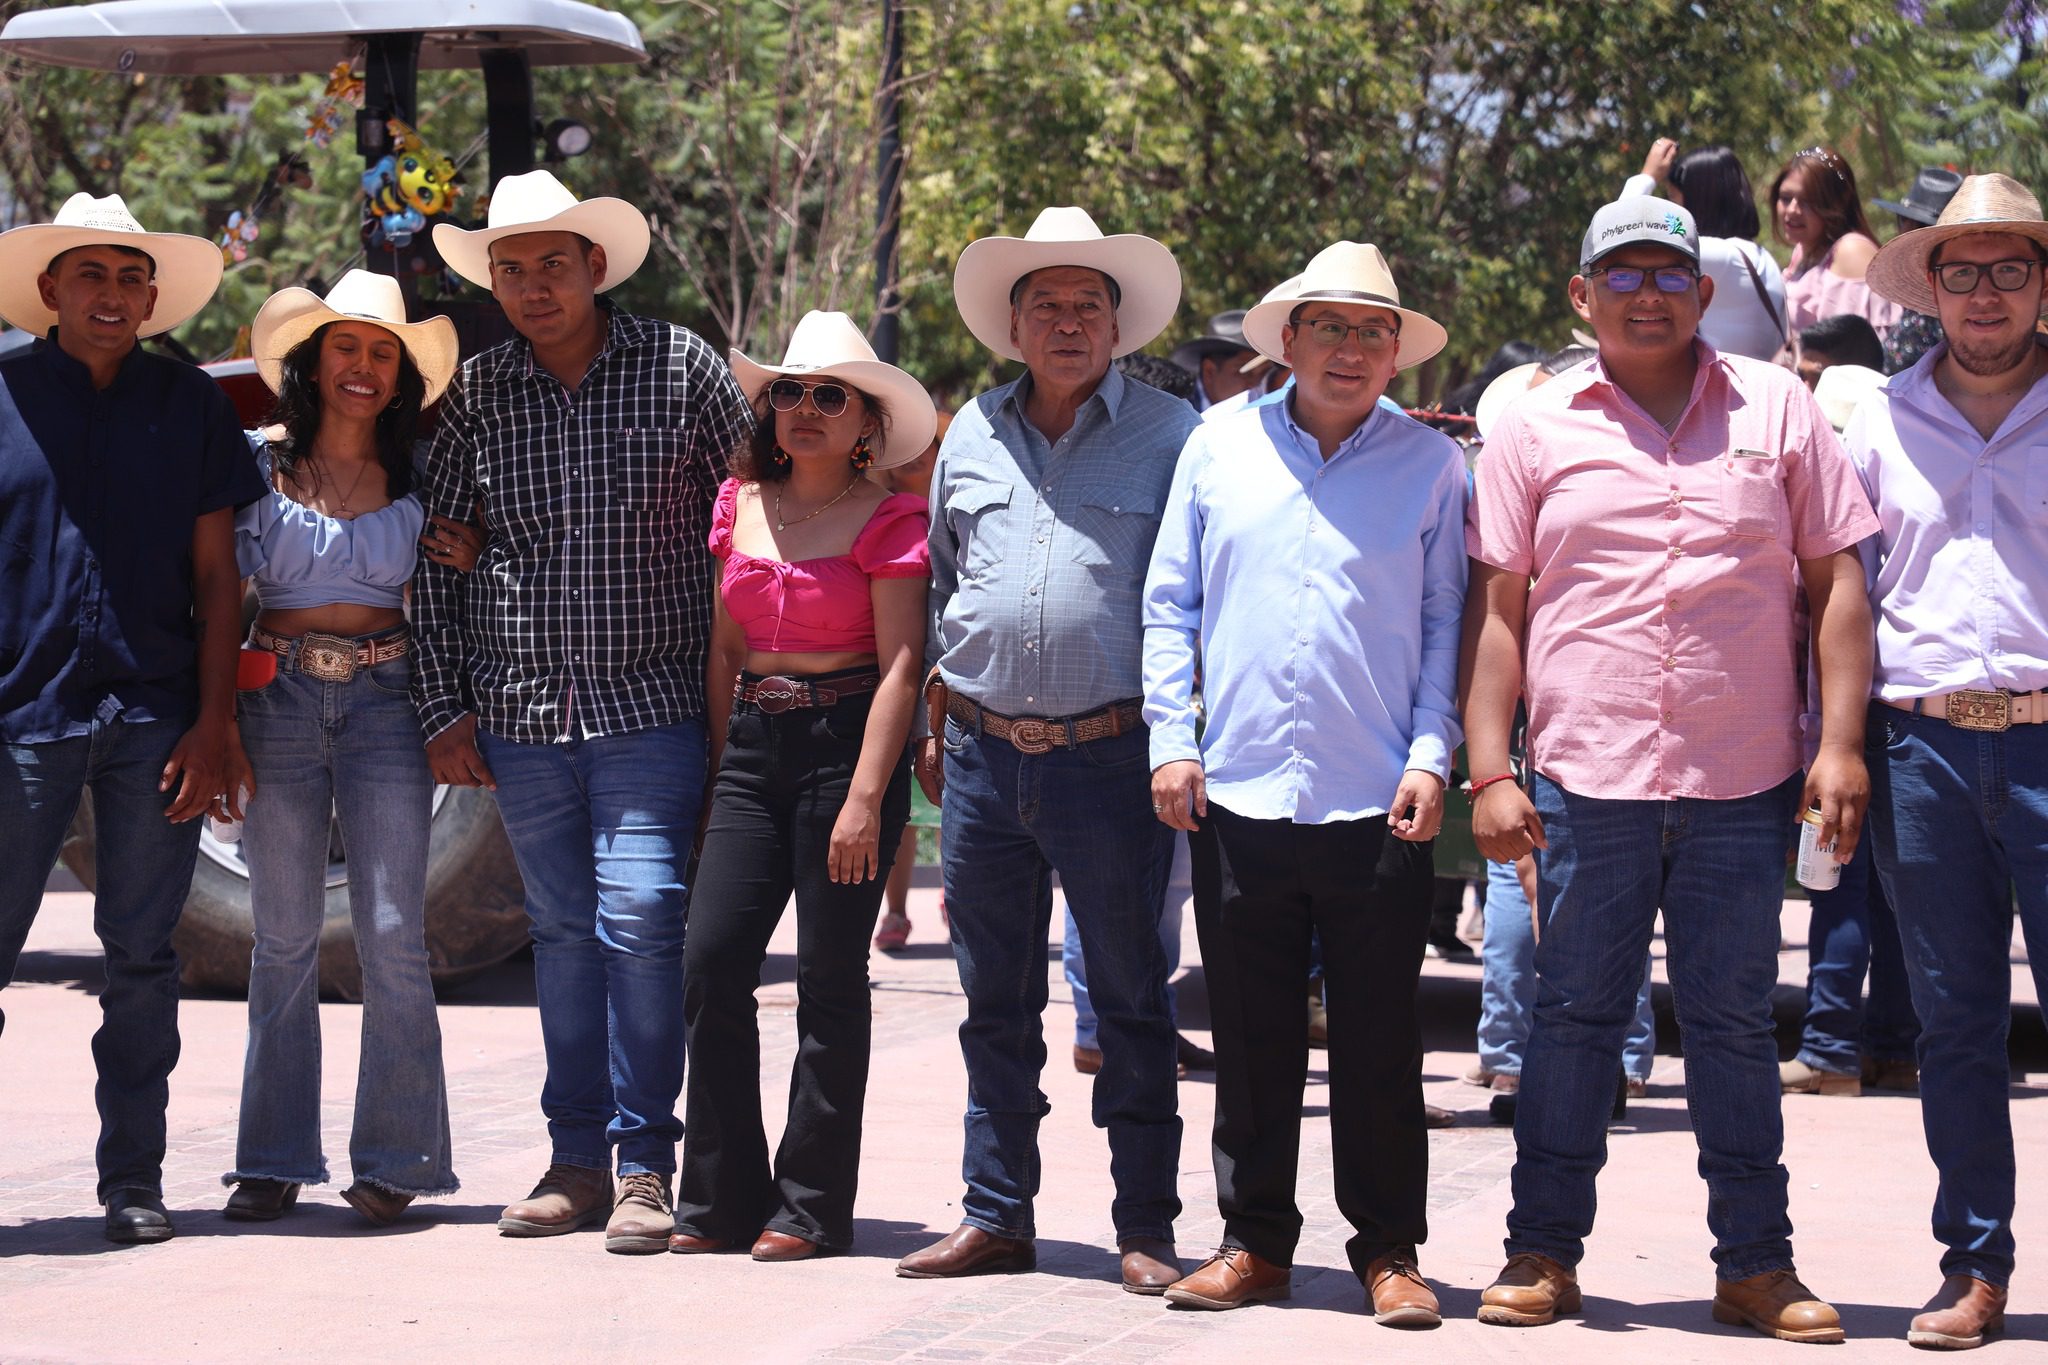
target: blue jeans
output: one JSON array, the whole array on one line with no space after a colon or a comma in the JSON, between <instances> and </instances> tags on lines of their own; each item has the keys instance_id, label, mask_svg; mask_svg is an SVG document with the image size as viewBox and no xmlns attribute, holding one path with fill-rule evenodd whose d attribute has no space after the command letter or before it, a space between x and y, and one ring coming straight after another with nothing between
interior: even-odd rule
<instances>
[{"instance_id":1,"label":"blue jeans","mask_svg":"<svg viewBox=\"0 0 2048 1365\"><path fill-rule=\"evenodd\" d=\"M1527 900L1514 864L1489 863L1484 913L1485 927L1481 954L1483 969L1481 1014L1477 1032L1478 1064L1489 1073L1520 1076L1537 990L1535 965L1536 936ZM1622 1054L1622 1067L1632 1079L1648 1080L1654 1065L1655 1035L1650 968L1648 960Z\"/></svg>"},{"instance_id":2,"label":"blue jeans","mask_svg":"<svg viewBox=\"0 0 2048 1365\"><path fill-rule=\"evenodd\" d=\"M944 743L943 879L952 943L969 1011L959 1033L970 1089L964 1127L962 1222L1005 1237L1035 1237L1033 1202L1040 1182L1037 1126L1049 1107L1038 1083L1046 1057L1041 1018L1049 997L1046 949L1051 917L1051 877L1056 869L1085 946L1104 1060L1093 1087L1092 1121L1107 1131L1115 1193L1111 1212L1117 1238L1172 1237L1180 1143L1174 1029L1164 993L1167 970L1158 932L1172 833L1151 811L1147 729L1033 756L948 721Z\"/></svg>"},{"instance_id":3,"label":"blue jeans","mask_svg":"<svg viewBox=\"0 0 2048 1365\"><path fill-rule=\"evenodd\" d=\"M615 1146L619 1174L672 1174L682 1125L675 1111L684 1073L683 962L687 869L707 772L707 734L701 719L626 734L550 744L517 743L478 730L478 745L497 782L496 800L523 879L534 941L536 989L547 1067L541 1099L557 1164L610 1169Z\"/></svg>"},{"instance_id":4,"label":"blue jeans","mask_svg":"<svg viewBox=\"0 0 2048 1365\"><path fill-rule=\"evenodd\" d=\"M1063 914L1062 970L1072 995L1075 1012L1075 1045L1091 1049L1098 1046L1096 1013L1089 995L1085 957L1081 936L1070 907ZM1161 946L1166 958L1168 981L1166 992L1169 1017L1178 1017L1172 977L1181 963L1182 899L1172 893L1183 883L1189 861L1188 845L1182 838L1173 839L1166 893L1162 898L1162 908L1158 929Z\"/></svg>"},{"instance_id":5,"label":"blue jeans","mask_svg":"<svg viewBox=\"0 0 2048 1365\"><path fill-rule=\"evenodd\" d=\"M99 1001L103 1020L92 1041L101 1129L96 1152L100 1201L119 1189L161 1193L169 1077L179 1057L179 964L170 940L190 888L201 828L198 819L174 825L164 817L174 795L157 791L162 770L186 727L174 721L128 723L114 715L94 720L89 735L45 743L0 745L0 961L0 989L11 981L51 869L85 789L92 790L96 843L94 928L104 948L106 984Z\"/></svg>"},{"instance_id":6,"label":"blue jeans","mask_svg":"<svg viewBox=\"0 0 2048 1365\"><path fill-rule=\"evenodd\" d=\"M255 930L249 993L249 1031L235 1167L223 1180L264 1179L311 1184L329 1179L320 1136L321 1037L318 1004L318 955L325 908L330 816L338 816L347 851L350 912L363 981L362 1039L349 1158L355 1180L401 1195L441 1195L456 1191L441 1043L424 932L424 906L433 785L408 691L412 660L403 656L335 684L282 668L268 685L238 694L241 735L257 779L243 831Z\"/></svg>"},{"instance_id":7,"label":"blue jeans","mask_svg":"<svg viewBox=\"0 0 2048 1365\"><path fill-rule=\"evenodd\" d=\"M1575 795L1539 773L1532 793L1549 847L1539 862L1543 934L1535 956L1540 982L1515 1123L1516 1149L1507 1253L1534 1252L1575 1267L1594 1223L1596 1176L1606 1160L1606 1129L1622 1047L1656 915L1662 909L1674 1002L1686 1059L1686 1099L1709 1192L1708 1214L1718 1276L1733 1281L1792 1264L1777 1056L1770 1002L1776 978L1784 866L1801 781L1797 774L1765 792L1737 799L1605 800Z\"/></svg>"},{"instance_id":8,"label":"blue jeans","mask_svg":"<svg viewBox=\"0 0 2048 1365\"><path fill-rule=\"evenodd\" d=\"M2010 949L2015 901L2037 990L2048 1000L2048 725L2029 724L1996 734L1973 732L1876 704L1871 707L1865 739L1873 789L1869 827L1879 874L1897 914L1913 998L1923 1028L1918 1043L1923 1123L1928 1149L1941 1177L1932 1216L1934 1236L1947 1248L1941 1263L1943 1274L1968 1274L2004 1286L2013 1271L2016 1163L2009 1108Z\"/></svg>"},{"instance_id":9,"label":"blue jeans","mask_svg":"<svg viewBox=\"0 0 2048 1365\"><path fill-rule=\"evenodd\" d=\"M1810 912L1808 998L1798 1059L1818 1071L1859 1075L1863 1054L1884 1061L1913 1058L1919 1027L1910 994L1897 923L1872 864L1871 841L1866 838L1843 869L1836 889L1809 892ZM1863 992L1866 971L1869 978L1869 1003L1865 1006Z\"/></svg>"}]
</instances>

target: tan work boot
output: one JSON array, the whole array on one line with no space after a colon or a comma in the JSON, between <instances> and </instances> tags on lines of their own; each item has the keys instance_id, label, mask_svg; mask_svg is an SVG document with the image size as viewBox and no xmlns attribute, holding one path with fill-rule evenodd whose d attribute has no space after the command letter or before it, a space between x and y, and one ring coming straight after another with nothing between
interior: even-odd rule
<instances>
[{"instance_id":1,"label":"tan work boot","mask_svg":"<svg viewBox=\"0 0 2048 1365\"><path fill-rule=\"evenodd\" d=\"M646 1254L666 1251L675 1228L669 1176L650 1173L638 1173L621 1176L614 1206L606 1226L606 1251L624 1254Z\"/></svg>"},{"instance_id":2,"label":"tan work boot","mask_svg":"<svg viewBox=\"0 0 2048 1365\"><path fill-rule=\"evenodd\" d=\"M1483 1291L1477 1319L1486 1324L1525 1327L1552 1323L1559 1314L1579 1313L1583 1299L1574 1272L1551 1258L1535 1253L1523 1252L1511 1256L1492 1285Z\"/></svg>"},{"instance_id":3,"label":"tan work boot","mask_svg":"<svg viewBox=\"0 0 2048 1365\"><path fill-rule=\"evenodd\" d=\"M2003 1331L2007 1290L1966 1274L1947 1275L1939 1291L1912 1320L1906 1337L1910 1345L1923 1348L1956 1350L1976 1348Z\"/></svg>"},{"instance_id":4,"label":"tan work boot","mask_svg":"<svg viewBox=\"0 0 2048 1365\"><path fill-rule=\"evenodd\" d=\"M1782 1094L1810 1093L1825 1096L1857 1097L1862 1094L1862 1079L1860 1073L1840 1073L1824 1071L1797 1059L1780 1063L1779 1068Z\"/></svg>"},{"instance_id":5,"label":"tan work boot","mask_svg":"<svg viewBox=\"0 0 2048 1365\"><path fill-rule=\"evenodd\" d=\"M527 1237L553 1236L573 1232L605 1216L612 1206L612 1181L610 1171L557 1163L551 1165L526 1199L507 1206L497 1225L504 1236Z\"/></svg>"},{"instance_id":6,"label":"tan work boot","mask_svg":"<svg viewBox=\"0 0 2048 1365\"><path fill-rule=\"evenodd\" d=\"M1838 1312L1811 1292L1789 1267L1736 1281L1718 1280L1711 1313L1715 1321L1729 1325L1743 1325L1781 1340L1832 1345L1845 1340Z\"/></svg>"}]
</instances>

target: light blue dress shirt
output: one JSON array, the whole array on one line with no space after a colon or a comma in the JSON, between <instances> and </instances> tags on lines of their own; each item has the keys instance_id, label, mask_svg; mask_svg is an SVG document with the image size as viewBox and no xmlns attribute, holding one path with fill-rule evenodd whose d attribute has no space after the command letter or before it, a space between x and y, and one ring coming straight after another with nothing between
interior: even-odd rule
<instances>
[{"instance_id":1,"label":"light blue dress shirt","mask_svg":"<svg viewBox=\"0 0 2048 1365\"><path fill-rule=\"evenodd\" d=\"M1406 768L1448 777L1450 757L1463 735L1454 709L1457 660L1467 569L1463 528L1467 491L1466 469L1455 442L1403 414L1379 406L1326 462L1315 439L1294 423L1292 403L1275 403L1201 425L1187 443L1168 496L1145 587L1144 685L1153 765L1199 758L1211 800L1240 816L1315 824L1385 815ZM1207 716L1198 745L1192 689L1199 665Z\"/></svg>"}]
</instances>

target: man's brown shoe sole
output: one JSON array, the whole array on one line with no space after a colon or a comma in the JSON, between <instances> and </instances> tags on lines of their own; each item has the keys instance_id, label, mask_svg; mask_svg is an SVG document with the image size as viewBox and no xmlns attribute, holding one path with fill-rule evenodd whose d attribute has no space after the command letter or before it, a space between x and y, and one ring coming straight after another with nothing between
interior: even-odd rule
<instances>
[{"instance_id":1,"label":"man's brown shoe sole","mask_svg":"<svg viewBox=\"0 0 2048 1365\"><path fill-rule=\"evenodd\" d=\"M669 1250L669 1233L663 1233L659 1235L630 1234L606 1235L605 1250L610 1253L635 1255L640 1254L665 1253Z\"/></svg>"},{"instance_id":2,"label":"man's brown shoe sole","mask_svg":"<svg viewBox=\"0 0 2048 1365\"><path fill-rule=\"evenodd\" d=\"M1724 1325L1743 1326L1780 1340L1810 1344L1836 1344L1845 1341L1845 1332L1840 1326L1805 1329L1790 1329L1778 1327L1718 1298L1712 1304L1712 1316L1715 1321Z\"/></svg>"},{"instance_id":3,"label":"man's brown shoe sole","mask_svg":"<svg viewBox=\"0 0 2048 1365\"><path fill-rule=\"evenodd\" d=\"M1985 1323L1980 1333L1968 1336L1922 1329L1908 1331L1906 1338L1909 1345L1924 1349L1949 1350L1966 1350L1981 1347L1988 1340L2003 1333L2003 1316L2001 1314Z\"/></svg>"},{"instance_id":4,"label":"man's brown shoe sole","mask_svg":"<svg viewBox=\"0 0 2048 1365\"><path fill-rule=\"evenodd\" d=\"M568 1234L608 1219L610 1208L599 1206L592 1209L577 1217L561 1223L542 1223L502 1216L497 1225L500 1235L514 1237L543 1237Z\"/></svg>"},{"instance_id":5,"label":"man's brown shoe sole","mask_svg":"<svg viewBox=\"0 0 2048 1365\"><path fill-rule=\"evenodd\" d=\"M1532 1327L1550 1324L1560 1315L1580 1313L1582 1306L1582 1294L1575 1288L1560 1295L1548 1309L1533 1311L1517 1309L1503 1305L1482 1304L1477 1313L1478 1321L1488 1324L1515 1327Z\"/></svg>"},{"instance_id":6,"label":"man's brown shoe sole","mask_svg":"<svg viewBox=\"0 0 2048 1365\"><path fill-rule=\"evenodd\" d=\"M1291 1298L1291 1282L1284 1282L1266 1287L1250 1289L1233 1298L1216 1298L1194 1292L1176 1285L1164 1290L1164 1297L1167 1301L1184 1307L1208 1310L1229 1310L1249 1304L1285 1300Z\"/></svg>"}]
</instances>

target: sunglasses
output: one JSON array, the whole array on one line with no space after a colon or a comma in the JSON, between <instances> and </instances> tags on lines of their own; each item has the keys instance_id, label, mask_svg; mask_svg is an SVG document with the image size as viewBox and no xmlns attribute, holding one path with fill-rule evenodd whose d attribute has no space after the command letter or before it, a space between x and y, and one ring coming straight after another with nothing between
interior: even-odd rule
<instances>
[{"instance_id":1,"label":"sunglasses","mask_svg":"<svg viewBox=\"0 0 2048 1365\"><path fill-rule=\"evenodd\" d=\"M1660 292L1668 294L1683 293L1692 287L1698 276L1697 270L1684 267L1662 267L1651 270L1641 268L1616 266L1596 268L1586 274L1601 277L1606 288L1617 295L1633 295L1642 288L1646 278L1652 279Z\"/></svg>"},{"instance_id":2,"label":"sunglasses","mask_svg":"<svg viewBox=\"0 0 2048 1365\"><path fill-rule=\"evenodd\" d=\"M773 411L786 412L797 409L808 395L819 414L828 418L837 417L846 411L850 397L848 388L836 382L808 383L792 379L784 378L773 381L768 389L768 401Z\"/></svg>"},{"instance_id":3,"label":"sunglasses","mask_svg":"<svg viewBox=\"0 0 2048 1365\"><path fill-rule=\"evenodd\" d=\"M2009 259L1985 264L1959 262L1930 266L1945 292L1958 295L1973 293L1982 278L1987 275L1995 289L2002 292L2014 292L2027 286L2039 261L2031 259Z\"/></svg>"}]
</instances>

